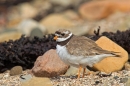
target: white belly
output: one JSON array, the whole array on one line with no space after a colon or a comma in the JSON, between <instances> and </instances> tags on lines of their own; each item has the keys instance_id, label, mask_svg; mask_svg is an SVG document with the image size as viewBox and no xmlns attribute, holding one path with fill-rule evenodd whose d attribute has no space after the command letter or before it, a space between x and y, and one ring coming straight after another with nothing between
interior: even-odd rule
<instances>
[{"instance_id":1,"label":"white belly","mask_svg":"<svg viewBox=\"0 0 130 86\"><path fill-rule=\"evenodd\" d=\"M70 65L77 67L79 67L79 65L80 65L84 67L88 66L87 65L91 67L94 66L92 65L98 62L107 56L105 55L107 54L92 56L87 56L89 57L85 56L87 57L79 56L70 55L67 50L65 46L63 46L57 45L56 48L57 48L57 52L61 60L67 64Z\"/></svg>"}]
</instances>

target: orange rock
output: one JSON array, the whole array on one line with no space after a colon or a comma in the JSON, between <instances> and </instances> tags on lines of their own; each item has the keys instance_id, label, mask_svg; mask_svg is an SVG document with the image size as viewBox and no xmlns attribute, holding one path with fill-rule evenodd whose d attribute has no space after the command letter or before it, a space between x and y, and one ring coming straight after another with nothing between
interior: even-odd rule
<instances>
[{"instance_id":1,"label":"orange rock","mask_svg":"<svg viewBox=\"0 0 130 86\"><path fill-rule=\"evenodd\" d=\"M0 34L0 42L2 42L12 40L16 40L20 38L22 34L22 33L15 31L13 32L11 32Z\"/></svg>"},{"instance_id":2,"label":"orange rock","mask_svg":"<svg viewBox=\"0 0 130 86\"><path fill-rule=\"evenodd\" d=\"M62 27L68 27L73 26L73 23L68 19L61 14L55 14L57 13L53 14L52 14L48 16L39 22L45 26L50 26L55 27L53 26Z\"/></svg>"},{"instance_id":3,"label":"orange rock","mask_svg":"<svg viewBox=\"0 0 130 86\"><path fill-rule=\"evenodd\" d=\"M110 0L106 0L104 1L93 1L82 4L79 8L79 12L81 16L85 19L94 20L96 20L104 18L108 16L114 12L118 11L125 12L129 12L130 10L130 4L129 6L130 2L129 0L121 0L123 1L119 0L116 0L112 1L114 0L108 1Z\"/></svg>"},{"instance_id":4,"label":"orange rock","mask_svg":"<svg viewBox=\"0 0 130 86\"><path fill-rule=\"evenodd\" d=\"M62 14L54 13L55 14L51 14L49 15L45 18L40 21L40 24L46 27L49 34L53 33L60 28L69 28L74 26L74 22L72 21L68 18Z\"/></svg>"},{"instance_id":5,"label":"orange rock","mask_svg":"<svg viewBox=\"0 0 130 86\"><path fill-rule=\"evenodd\" d=\"M32 74L36 75L34 76L43 77L52 77L57 76L63 74L67 71L68 67L68 65L67 65L61 61L59 57L56 52L57 51L52 49L48 51L42 56L39 56L36 61L33 68L32 69Z\"/></svg>"},{"instance_id":6,"label":"orange rock","mask_svg":"<svg viewBox=\"0 0 130 86\"><path fill-rule=\"evenodd\" d=\"M108 73L121 70L126 62L127 62L128 58L128 54L127 51L126 51L121 47L106 37L104 36L100 38L95 42L99 45L97 46L99 46L103 49L111 51L120 52L119 55L122 55L119 57L108 57L99 62L100 63L95 64L93 68L97 70L102 71Z\"/></svg>"}]
</instances>

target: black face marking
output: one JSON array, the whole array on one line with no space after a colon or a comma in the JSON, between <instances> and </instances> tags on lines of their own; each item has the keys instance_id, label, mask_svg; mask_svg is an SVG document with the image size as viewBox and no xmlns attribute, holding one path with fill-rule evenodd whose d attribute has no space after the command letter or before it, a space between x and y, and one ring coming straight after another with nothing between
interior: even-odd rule
<instances>
[{"instance_id":1,"label":"black face marking","mask_svg":"<svg viewBox=\"0 0 130 86\"><path fill-rule=\"evenodd\" d=\"M57 36L59 37L57 38L65 38L69 36L70 32L70 30L67 34L66 31L68 30L58 30L60 31L56 31L55 34Z\"/></svg>"},{"instance_id":2,"label":"black face marking","mask_svg":"<svg viewBox=\"0 0 130 86\"><path fill-rule=\"evenodd\" d=\"M57 34L61 34L62 33L58 31L54 32Z\"/></svg>"},{"instance_id":3,"label":"black face marking","mask_svg":"<svg viewBox=\"0 0 130 86\"><path fill-rule=\"evenodd\" d=\"M65 33L61 33L62 36L65 36Z\"/></svg>"}]
</instances>

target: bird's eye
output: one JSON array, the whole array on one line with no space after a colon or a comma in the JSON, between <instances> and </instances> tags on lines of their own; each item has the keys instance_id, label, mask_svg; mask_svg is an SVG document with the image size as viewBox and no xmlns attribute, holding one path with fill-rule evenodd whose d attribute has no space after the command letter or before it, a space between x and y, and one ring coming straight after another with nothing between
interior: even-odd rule
<instances>
[{"instance_id":1,"label":"bird's eye","mask_svg":"<svg viewBox=\"0 0 130 86\"><path fill-rule=\"evenodd\" d=\"M64 36L66 34L62 33L61 35Z\"/></svg>"}]
</instances>

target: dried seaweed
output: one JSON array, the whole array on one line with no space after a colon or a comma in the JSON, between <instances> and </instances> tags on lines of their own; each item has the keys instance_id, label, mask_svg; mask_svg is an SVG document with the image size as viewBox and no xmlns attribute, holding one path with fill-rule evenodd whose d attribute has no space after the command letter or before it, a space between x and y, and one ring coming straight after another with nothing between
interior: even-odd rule
<instances>
[{"instance_id":1,"label":"dried seaweed","mask_svg":"<svg viewBox=\"0 0 130 86\"><path fill-rule=\"evenodd\" d=\"M118 29L116 33L110 32L103 32L100 36L99 34L100 30L100 26L97 31L94 31L95 35L88 38L92 38L91 39L96 41L96 40L102 36L106 36L107 37L119 45L123 48L130 54L130 29L129 29L125 31L119 31Z\"/></svg>"},{"instance_id":2,"label":"dried seaweed","mask_svg":"<svg viewBox=\"0 0 130 86\"><path fill-rule=\"evenodd\" d=\"M4 42L0 43L0 72L3 72L7 70L8 69L12 68L14 66L19 65L23 67L23 69L28 69L32 68L37 57L44 54L47 50L51 49L55 49L56 43L53 39L54 35L53 34L46 36L45 36L42 38L34 37L31 41L29 37L25 37L23 34L20 39L14 41L10 40L8 42Z\"/></svg>"}]
</instances>

